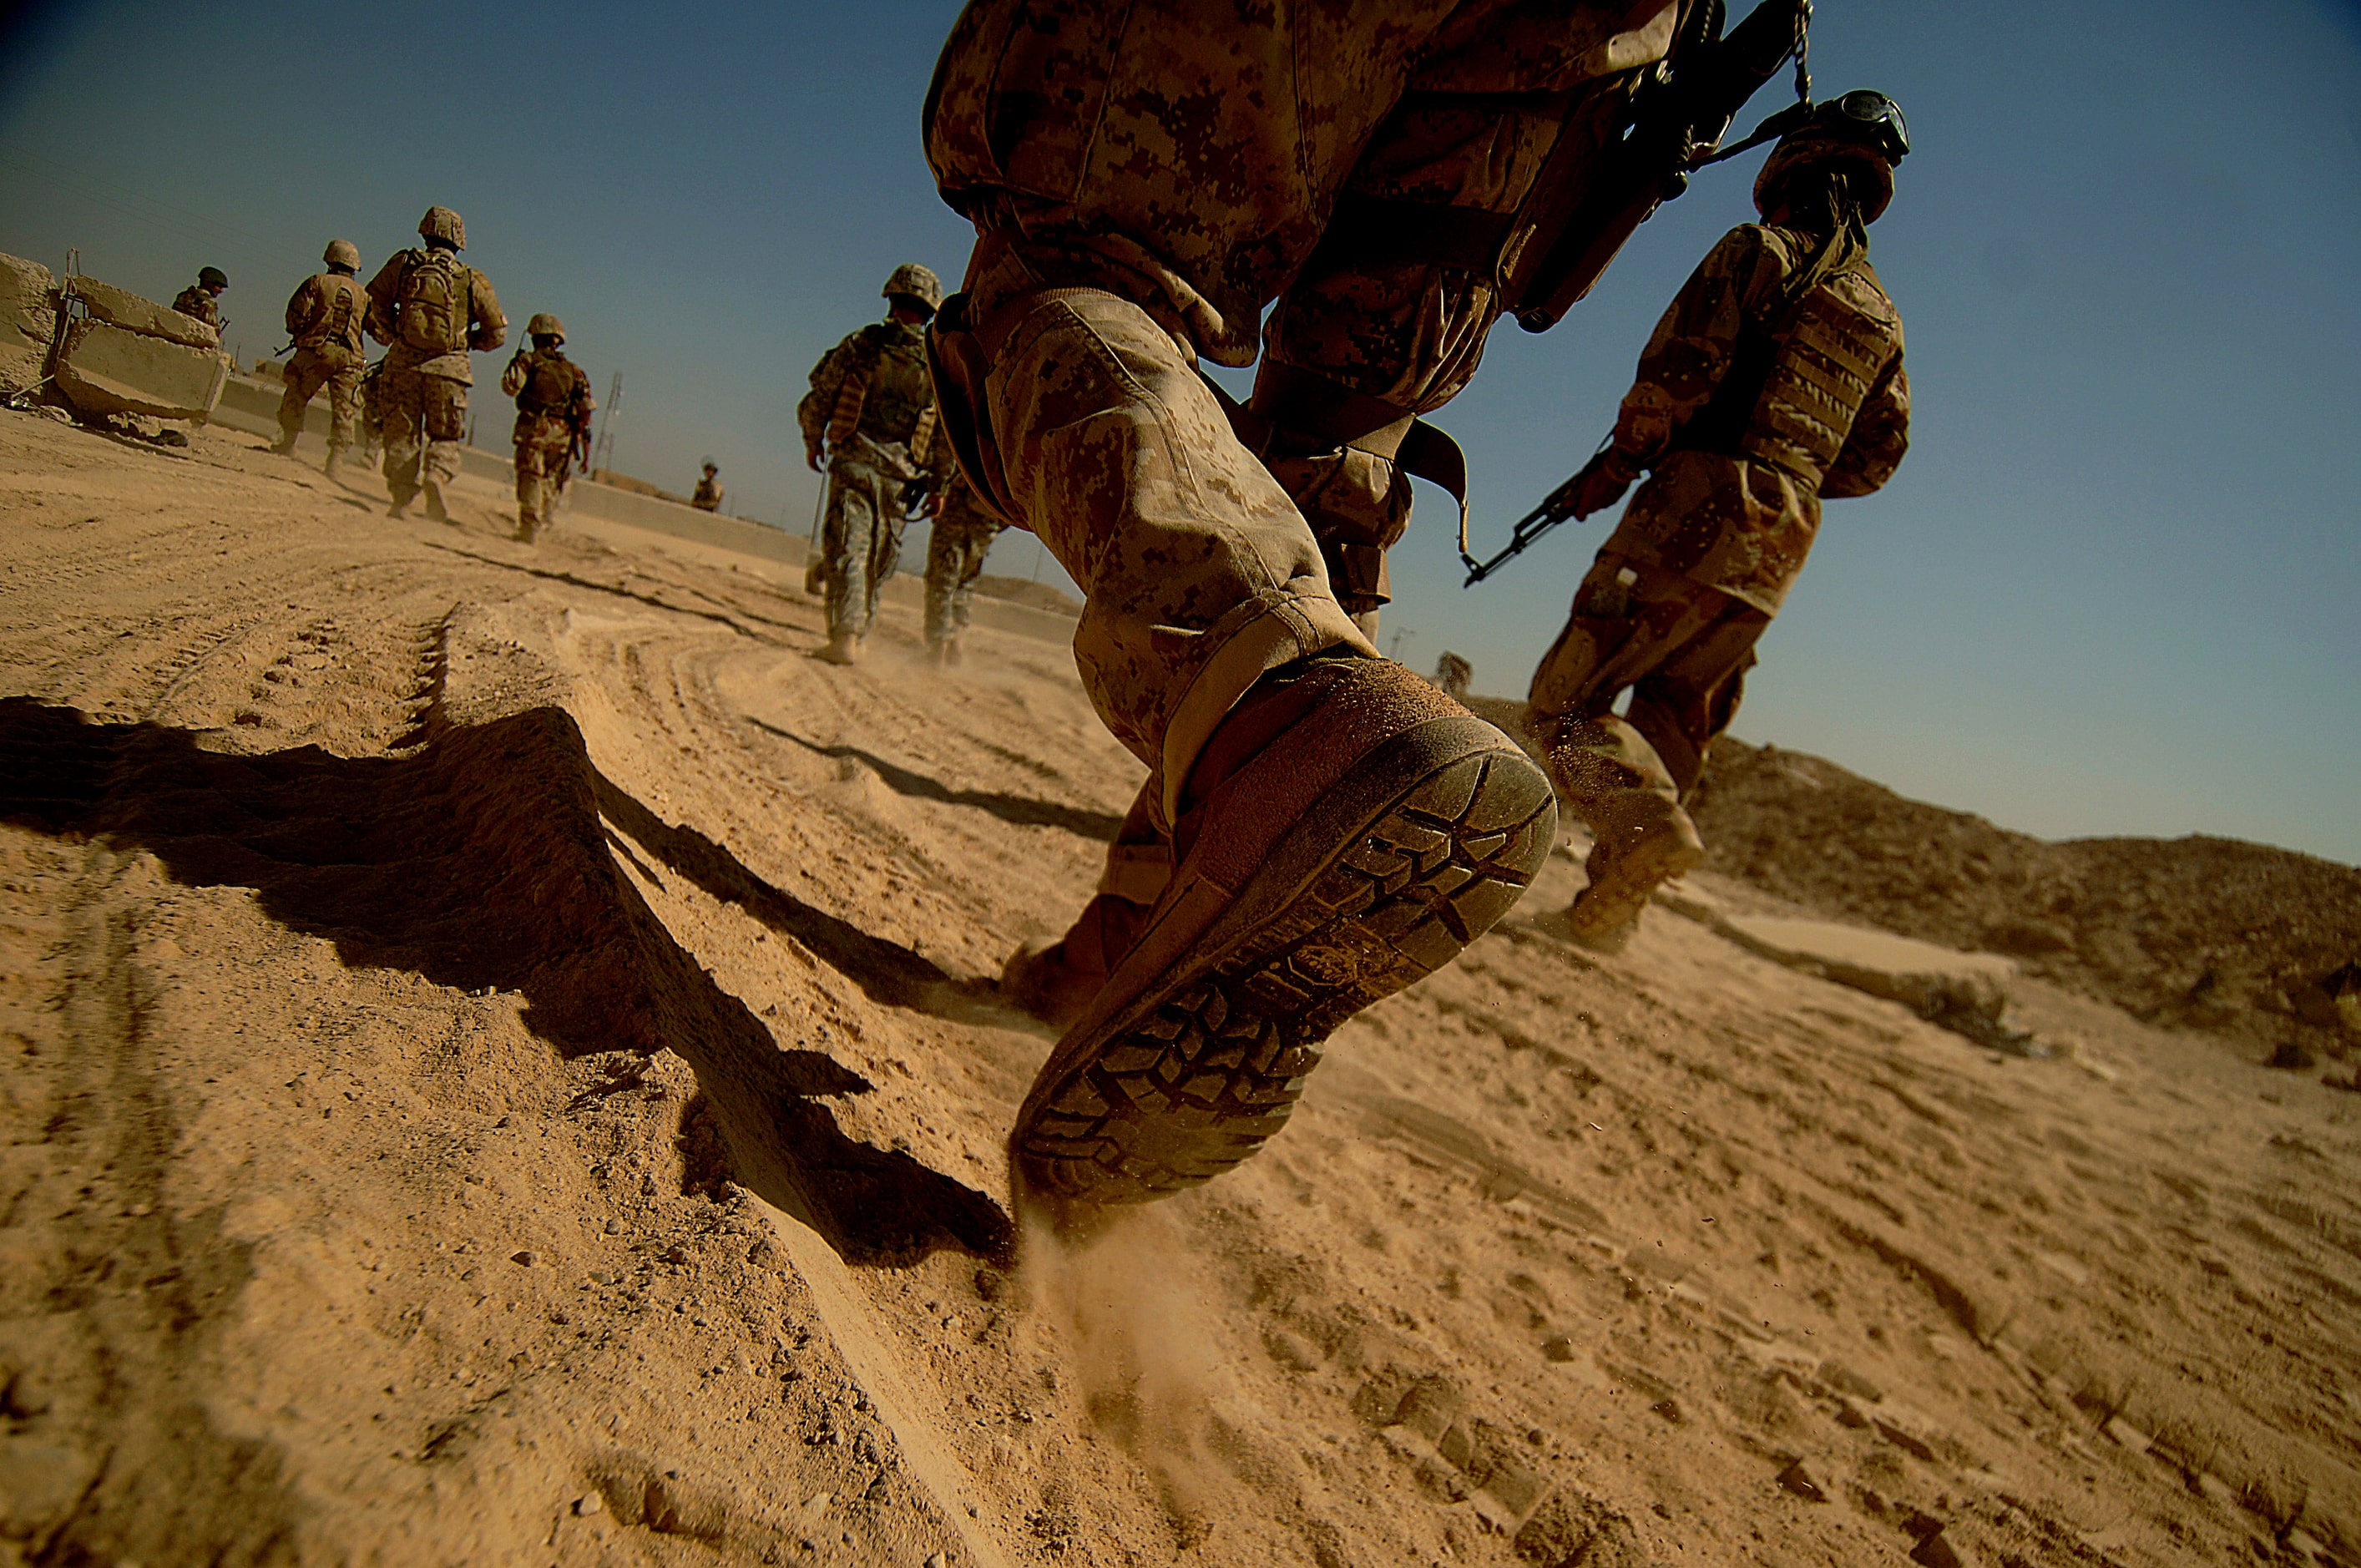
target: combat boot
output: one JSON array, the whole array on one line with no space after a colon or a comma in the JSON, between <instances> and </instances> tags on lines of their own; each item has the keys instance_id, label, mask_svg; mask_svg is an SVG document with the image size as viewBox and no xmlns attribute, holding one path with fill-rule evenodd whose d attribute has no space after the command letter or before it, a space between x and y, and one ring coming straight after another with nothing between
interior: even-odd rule
<instances>
[{"instance_id":1,"label":"combat boot","mask_svg":"<svg viewBox=\"0 0 2361 1568\"><path fill-rule=\"evenodd\" d=\"M450 515L445 504L439 485L430 479L422 487L425 501L425 516L432 521L451 522Z\"/></svg>"},{"instance_id":2,"label":"combat boot","mask_svg":"<svg viewBox=\"0 0 2361 1568\"><path fill-rule=\"evenodd\" d=\"M1095 895L1065 935L1047 947L1022 946L1007 959L998 987L1013 1006L1061 1029L1080 1017L1104 984L1114 965L1129 950L1147 924L1151 906L1104 893Z\"/></svg>"},{"instance_id":3,"label":"combat boot","mask_svg":"<svg viewBox=\"0 0 2361 1568\"><path fill-rule=\"evenodd\" d=\"M1355 653L1307 658L1265 674L1206 741L1180 795L1173 876L1138 938L1049 1058L1020 1110L1010 1145L1017 1187L1061 1223L1081 1224L1100 1206L1147 1201L1202 1182L1246 1159L1285 1124L1328 1035L1347 1018L1446 963L1514 905L1555 841L1555 802L1547 776L1512 740L1399 664Z\"/></svg>"},{"instance_id":4,"label":"combat boot","mask_svg":"<svg viewBox=\"0 0 2361 1568\"><path fill-rule=\"evenodd\" d=\"M539 530L539 521L532 513L521 514L514 537L517 542L531 544L534 543Z\"/></svg>"},{"instance_id":5,"label":"combat boot","mask_svg":"<svg viewBox=\"0 0 2361 1568\"><path fill-rule=\"evenodd\" d=\"M1657 885L1703 864L1707 851L1686 811L1667 802L1668 810L1632 823L1602 827L1586 866L1590 881L1566 911L1567 928L1577 945L1610 956L1625 950Z\"/></svg>"},{"instance_id":6,"label":"combat boot","mask_svg":"<svg viewBox=\"0 0 2361 1568\"><path fill-rule=\"evenodd\" d=\"M833 664L849 666L857 663L861 658L862 638L849 633L838 633L814 653L814 657Z\"/></svg>"},{"instance_id":7,"label":"combat boot","mask_svg":"<svg viewBox=\"0 0 2361 1568\"><path fill-rule=\"evenodd\" d=\"M336 477L342 455L342 448L332 445L328 450L323 467L324 475L332 480Z\"/></svg>"},{"instance_id":8,"label":"combat boot","mask_svg":"<svg viewBox=\"0 0 2361 1568\"><path fill-rule=\"evenodd\" d=\"M280 438L272 444L269 450L276 455L290 455L294 452L297 442L297 435L282 433Z\"/></svg>"}]
</instances>

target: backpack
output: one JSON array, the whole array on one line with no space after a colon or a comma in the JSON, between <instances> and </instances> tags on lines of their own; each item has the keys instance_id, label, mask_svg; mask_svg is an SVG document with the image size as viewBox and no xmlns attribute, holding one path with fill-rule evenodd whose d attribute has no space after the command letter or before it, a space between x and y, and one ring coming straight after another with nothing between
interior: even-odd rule
<instances>
[{"instance_id":1,"label":"backpack","mask_svg":"<svg viewBox=\"0 0 2361 1568\"><path fill-rule=\"evenodd\" d=\"M438 355L467 348L472 305L472 271L453 252L431 249L412 252L412 258L402 273L397 290L399 341L413 349Z\"/></svg>"}]
</instances>

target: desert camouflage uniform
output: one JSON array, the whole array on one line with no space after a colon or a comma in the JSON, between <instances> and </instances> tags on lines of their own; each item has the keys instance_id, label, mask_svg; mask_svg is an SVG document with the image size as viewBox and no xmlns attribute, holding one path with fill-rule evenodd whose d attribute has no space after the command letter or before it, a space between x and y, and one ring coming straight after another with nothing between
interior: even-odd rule
<instances>
[{"instance_id":1,"label":"desert camouflage uniform","mask_svg":"<svg viewBox=\"0 0 2361 1568\"><path fill-rule=\"evenodd\" d=\"M887 319L849 334L816 366L796 412L808 453L827 452L829 487L822 536L822 583L830 639L864 637L874 617L878 595L897 566L905 518L902 490L914 480L933 488L941 483L952 462L948 445L935 438L934 396L921 329ZM858 420L851 432L830 433L849 378L857 376Z\"/></svg>"},{"instance_id":2,"label":"desert camouflage uniform","mask_svg":"<svg viewBox=\"0 0 2361 1568\"><path fill-rule=\"evenodd\" d=\"M1383 602L1382 551L1408 521L1409 486L1391 460L1409 415L1438 408L1466 380L1499 308L1489 257L1461 267L1388 258L1370 222L1322 241L1333 211L1379 216L1388 201L1500 217L1502 236L1583 89L1662 58L1670 43L1676 5L1459 0L1353 7L1282 1L1247 12L1205 0L1120 6L1078 0L975 0L957 22L928 97L928 155L944 193L980 230L961 302L937 323L948 426L974 447L975 477L998 509L1038 533L1086 592L1076 659L1097 709L1122 742L1150 765L1167 819L1191 760L1230 707L1267 669L1338 645L1376 652L1356 616ZM1197 354L1234 366L1254 361L1263 308L1276 301L1254 412L1250 451L1194 367ZM1340 604L1330 561L1356 568Z\"/></svg>"},{"instance_id":3,"label":"desert camouflage uniform","mask_svg":"<svg viewBox=\"0 0 2361 1568\"><path fill-rule=\"evenodd\" d=\"M556 346L518 351L503 370L500 390L515 399L518 411L512 433L521 537L528 539L547 521L566 477L571 457L597 407L587 375Z\"/></svg>"},{"instance_id":4,"label":"desert camouflage uniform","mask_svg":"<svg viewBox=\"0 0 2361 1568\"><path fill-rule=\"evenodd\" d=\"M976 475L1009 516L1037 533L1085 591L1074 652L1087 691L1115 735L1151 768L1093 904L1070 938L1120 950L1118 904L1152 904L1170 864L1161 833L1196 751L1263 671L1339 644L1373 655L1377 612L1389 598L1384 553L1408 527L1411 485L1394 459L1410 419L1444 405L1472 376L1500 306L1489 255L1451 265L1390 252L1382 233L1433 214L1496 224L1501 247L1531 235L1511 223L1560 137L1598 134L1579 107L1668 51L1678 6L1557 0L1438 0L1378 7L1277 4L1246 16L1204 0L1120 7L1075 0L976 0L955 26L928 98L928 153L945 197L980 230L962 299L936 323L947 431L972 428ZM1252 406L1236 420L1195 370L1198 354L1230 366L1253 362L1263 308L1273 302Z\"/></svg>"},{"instance_id":5,"label":"desert camouflage uniform","mask_svg":"<svg viewBox=\"0 0 2361 1568\"><path fill-rule=\"evenodd\" d=\"M369 302L357 277L329 270L307 279L288 301L285 324L296 345L283 374L285 388L278 415L282 445L291 450L302 430L307 405L324 386L328 391L331 418L330 449L339 453L353 444L359 413L360 381L364 367L364 323Z\"/></svg>"},{"instance_id":6,"label":"desert camouflage uniform","mask_svg":"<svg viewBox=\"0 0 2361 1568\"><path fill-rule=\"evenodd\" d=\"M390 346L378 373L377 395L382 421L383 470L395 506L406 506L425 484L445 486L458 472L457 444L465 439L467 401L473 373L467 351L490 352L505 343L507 323L491 286L481 271L459 263L468 280L468 316L465 343L437 351L406 343L400 337L397 303L404 272L426 259L430 250L419 247L391 256L367 286L370 307L366 325L371 336Z\"/></svg>"},{"instance_id":7,"label":"desert camouflage uniform","mask_svg":"<svg viewBox=\"0 0 2361 1568\"><path fill-rule=\"evenodd\" d=\"M703 476L694 488L690 502L693 507L702 510L718 512L721 507L725 494L724 488L710 475Z\"/></svg>"},{"instance_id":8,"label":"desert camouflage uniform","mask_svg":"<svg viewBox=\"0 0 2361 1568\"><path fill-rule=\"evenodd\" d=\"M171 308L180 313L192 317L219 331L223 323L217 298L200 285L192 285L182 290L175 298Z\"/></svg>"},{"instance_id":9,"label":"desert camouflage uniform","mask_svg":"<svg viewBox=\"0 0 2361 1568\"><path fill-rule=\"evenodd\" d=\"M1864 260L1839 269L1790 305L1784 285L1811 257L1813 236L1751 224L1730 231L1704 259L1659 322L1620 412L1612 444L1632 469L1652 469L1576 592L1570 620L1534 674L1527 722L1549 748L1561 791L1602 839L1672 817L1688 828L1679 803L1695 787L1711 742L1732 720L1758 640L1800 573L1819 525L1821 498L1868 495L1890 478L1907 447L1908 396L1900 315ZM1632 694L1626 716L1610 710L1624 689Z\"/></svg>"},{"instance_id":10,"label":"desert camouflage uniform","mask_svg":"<svg viewBox=\"0 0 2361 1568\"><path fill-rule=\"evenodd\" d=\"M928 647L939 649L954 642L969 625L973 585L982 573L989 548L1007 524L983 508L964 477L953 471L943 492L940 509L932 522L925 580L925 634Z\"/></svg>"}]
</instances>

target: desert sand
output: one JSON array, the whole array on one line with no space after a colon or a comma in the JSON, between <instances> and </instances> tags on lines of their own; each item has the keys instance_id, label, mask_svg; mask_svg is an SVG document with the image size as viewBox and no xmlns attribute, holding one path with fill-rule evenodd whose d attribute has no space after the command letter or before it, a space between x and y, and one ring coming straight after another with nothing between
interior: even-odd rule
<instances>
[{"instance_id":1,"label":"desert sand","mask_svg":"<svg viewBox=\"0 0 2361 1568\"><path fill-rule=\"evenodd\" d=\"M1827 920L1830 909L1740 864L1690 877L1620 958L1590 958L1553 932L1581 877L1579 839L1464 961L1347 1025L1288 1130L1238 1172L1074 1246L1013 1230L1002 1139L1050 1035L998 1003L992 980L1017 940L1063 927L1142 771L1098 727L1060 645L978 629L962 671L932 671L898 611L854 670L818 663L819 610L780 569L620 528L511 543L509 498L464 484L452 524L387 521L373 475L338 483L220 429L176 452L0 411L0 1563L192 1563L1588 1564L2361 1563L2361 1098L2181 1012L2134 1013L2063 960L2003 965L2012 1033L1982 1040L1724 933ZM1956 949L1982 938L1894 920L1893 933Z\"/></svg>"}]
</instances>

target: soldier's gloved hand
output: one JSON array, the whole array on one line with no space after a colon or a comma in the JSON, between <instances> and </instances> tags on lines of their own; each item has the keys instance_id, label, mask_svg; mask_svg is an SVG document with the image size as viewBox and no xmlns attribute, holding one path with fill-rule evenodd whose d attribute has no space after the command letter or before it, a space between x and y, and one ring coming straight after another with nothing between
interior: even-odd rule
<instances>
[{"instance_id":1,"label":"soldier's gloved hand","mask_svg":"<svg viewBox=\"0 0 2361 1568\"><path fill-rule=\"evenodd\" d=\"M1614 504L1627 491L1639 470L1619 449L1609 446L1594 456L1568 484L1572 513L1576 520L1585 519Z\"/></svg>"}]
</instances>

